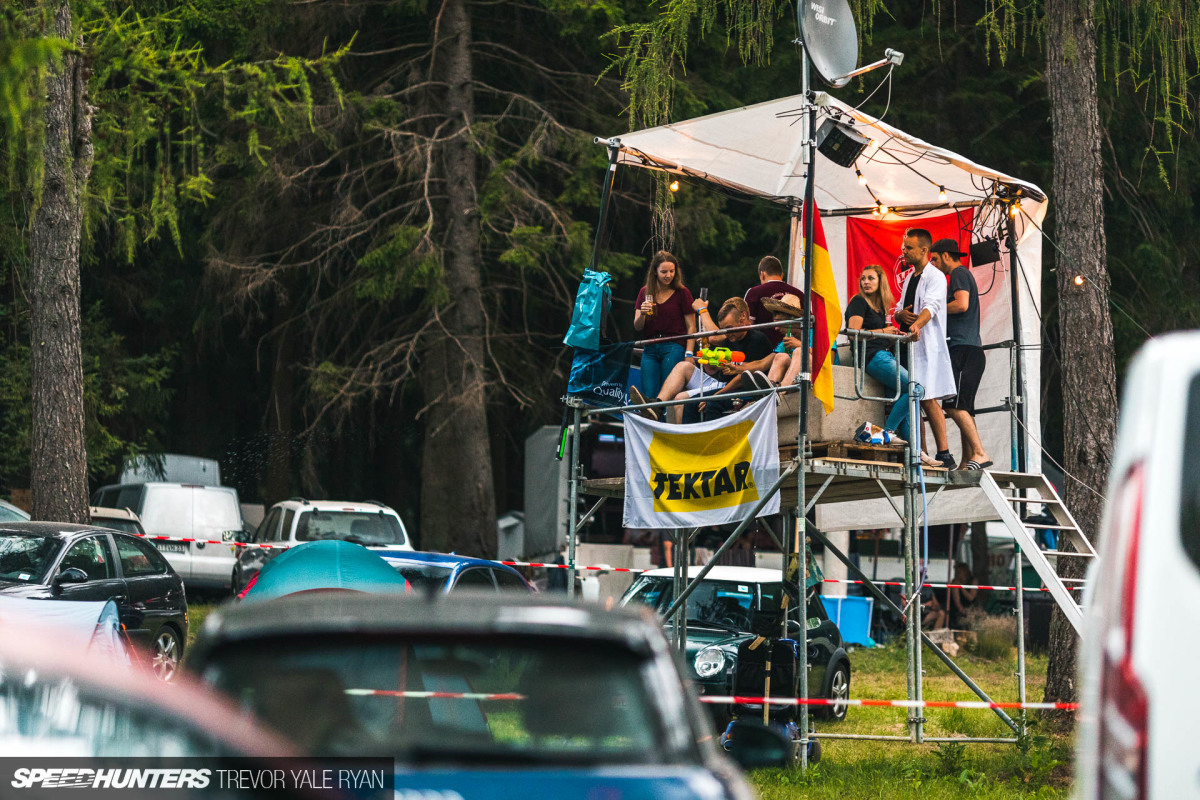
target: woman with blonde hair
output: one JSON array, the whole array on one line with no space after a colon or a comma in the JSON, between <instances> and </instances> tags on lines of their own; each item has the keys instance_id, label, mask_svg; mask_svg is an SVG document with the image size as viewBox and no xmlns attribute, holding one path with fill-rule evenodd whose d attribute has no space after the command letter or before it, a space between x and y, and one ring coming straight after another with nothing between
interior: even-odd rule
<instances>
[{"instance_id":1,"label":"woman with blonde hair","mask_svg":"<svg viewBox=\"0 0 1200 800\"><path fill-rule=\"evenodd\" d=\"M895 442L913 441L914 432L908 423L909 401L907 370L898 363L888 341L874 338L860 339L859 346L865 347L866 373L882 383L888 396L894 392L898 374L900 382L900 395L892 407L884 427L892 435ZM865 267L859 279L859 292L850 300L845 313L846 327L853 330L862 330L877 333L898 335L902 332L887 320L886 313L895 305L887 275L881 266L873 264ZM918 397L923 393L919 384L917 390Z\"/></svg>"},{"instance_id":2,"label":"woman with blonde hair","mask_svg":"<svg viewBox=\"0 0 1200 800\"><path fill-rule=\"evenodd\" d=\"M693 296L684 284L677 259L667 251L658 251L653 257L647 272L645 284L639 292L635 305L634 328L647 339L693 334L697 331ZM641 377L642 391L646 397L656 397L665 379L676 365L693 352L693 339L672 341L649 344L644 348L641 361Z\"/></svg>"}]
</instances>

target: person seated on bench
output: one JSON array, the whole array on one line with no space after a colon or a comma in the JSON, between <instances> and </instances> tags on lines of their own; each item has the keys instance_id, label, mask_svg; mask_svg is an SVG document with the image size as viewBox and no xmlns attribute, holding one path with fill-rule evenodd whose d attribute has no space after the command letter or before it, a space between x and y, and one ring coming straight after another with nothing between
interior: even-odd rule
<instances>
[{"instance_id":1,"label":"person seated on bench","mask_svg":"<svg viewBox=\"0 0 1200 800\"><path fill-rule=\"evenodd\" d=\"M974 603L978 594L978 589L968 589L952 586L948 591L949 625L952 629L959 630L965 627L967 612ZM974 581L972 574L968 566L962 562L955 562L954 577L952 583L958 585L971 585Z\"/></svg>"},{"instance_id":2,"label":"person seated on bench","mask_svg":"<svg viewBox=\"0 0 1200 800\"><path fill-rule=\"evenodd\" d=\"M703 365L699 369L693 356L675 366L665 381L656 398L661 401L686 399L700 395L716 395L753 387L736 379L747 373L769 369L775 355L765 335L758 329L708 337L710 344L743 352L744 360L739 364L732 363L718 366ZM748 306L742 298L734 297L723 302L714 325L704 301L696 301L695 308L700 317L700 330L745 326L751 324ZM684 408L676 405L671 411L671 421L678 423L684 421ZM630 387L630 395L634 405L647 402L646 398L634 387ZM656 409L642 409L642 415L655 420L661 419Z\"/></svg>"},{"instance_id":3,"label":"person seated on bench","mask_svg":"<svg viewBox=\"0 0 1200 800\"><path fill-rule=\"evenodd\" d=\"M864 361L866 373L884 385L884 396L891 396L895 391L898 375L900 384L899 396L890 411L884 427L896 444L915 440L909 418L908 372L897 360L890 344L886 339L862 338L857 346L865 348ZM847 329L894 335L900 334L900 329L889 323L886 314L895 305L888 279L881 265L872 264L865 267L859 279L859 291L850 301L844 314ZM916 392L919 398L923 389L917 384Z\"/></svg>"}]
</instances>

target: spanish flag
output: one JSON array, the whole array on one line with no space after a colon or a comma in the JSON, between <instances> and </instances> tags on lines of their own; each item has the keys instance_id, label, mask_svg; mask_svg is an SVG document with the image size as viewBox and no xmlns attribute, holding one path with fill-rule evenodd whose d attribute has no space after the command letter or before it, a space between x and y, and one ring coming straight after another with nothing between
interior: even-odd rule
<instances>
[{"instance_id":1,"label":"spanish flag","mask_svg":"<svg viewBox=\"0 0 1200 800\"><path fill-rule=\"evenodd\" d=\"M842 312L831 262L819 213L813 204L814 220L813 251L811 284L812 292L813 358L813 394L823 405L827 414L834 409L834 393L832 369L832 345L836 340L841 328Z\"/></svg>"}]
</instances>

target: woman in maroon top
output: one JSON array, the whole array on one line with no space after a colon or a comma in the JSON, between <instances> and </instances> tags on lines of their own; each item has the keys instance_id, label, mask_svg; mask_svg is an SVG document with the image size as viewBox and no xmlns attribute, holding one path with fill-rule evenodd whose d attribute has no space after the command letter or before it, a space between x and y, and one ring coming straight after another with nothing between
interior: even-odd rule
<instances>
[{"instance_id":1,"label":"woman in maroon top","mask_svg":"<svg viewBox=\"0 0 1200 800\"><path fill-rule=\"evenodd\" d=\"M640 290L635 305L634 328L647 339L696 333L695 313L692 294L683 284L677 258L665 251L659 251L654 255L647 273L645 286ZM641 381L643 394L650 399L656 397L666 377L677 364L693 351L693 339L672 341L646 345L641 358Z\"/></svg>"}]
</instances>

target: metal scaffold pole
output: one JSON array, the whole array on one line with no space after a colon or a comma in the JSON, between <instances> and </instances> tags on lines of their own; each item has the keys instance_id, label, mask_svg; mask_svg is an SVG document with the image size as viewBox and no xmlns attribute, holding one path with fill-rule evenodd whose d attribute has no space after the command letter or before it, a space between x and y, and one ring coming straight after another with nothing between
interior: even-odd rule
<instances>
[{"instance_id":1,"label":"metal scaffold pole","mask_svg":"<svg viewBox=\"0 0 1200 800\"><path fill-rule=\"evenodd\" d=\"M801 331L801 351L800 390L798 398L797 485L797 539L800 563L798 589L800 606L800 682L800 697L808 697L807 586L808 575L807 538L805 534L806 480L808 433L808 404L812 386L811 376L810 347L812 328L812 281L815 192L815 132L816 110L811 91L811 65L807 52L802 49L802 92L804 99L805 192L803 214L804 315ZM809 711L807 706L801 706L799 715L801 762L802 770L808 767L809 729Z\"/></svg>"},{"instance_id":2,"label":"metal scaffold pole","mask_svg":"<svg viewBox=\"0 0 1200 800\"><path fill-rule=\"evenodd\" d=\"M576 561L576 550L578 533L576 520L581 467L579 457L582 401L577 398L567 397L567 403L572 409L571 457L568 526L568 597L573 599L575 595Z\"/></svg>"},{"instance_id":3,"label":"metal scaffold pole","mask_svg":"<svg viewBox=\"0 0 1200 800\"><path fill-rule=\"evenodd\" d=\"M1016 602L1015 612L1017 623L1018 669L1016 675L1018 683L1018 700L1022 703L1026 703L1026 673L1025 624L1023 606L1024 595L1023 582L1023 559L1021 545L1014 543ZM1026 734L1026 710L1021 708L1019 718L1019 728L1018 735L1022 736Z\"/></svg>"},{"instance_id":4,"label":"metal scaffold pole","mask_svg":"<svg viewBox=\"0 0 1200 800\"><path fill-rule=\"evenodd\" d=\"M922 605L921 601L922 583L917 517L922 424L920 413L920 401L912 354L912 343L907 344L910 435L906 450L907 466L905 473L904 508L904 537L907 556L905 563L905 579L908 601L906 648L908 659L908 688L910 700L921 700L923 695L922 642L921 629ZM919 744L923 739L923 712L917 707L909 710L910 740Z\"/></svg>"}]
</instances>

